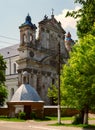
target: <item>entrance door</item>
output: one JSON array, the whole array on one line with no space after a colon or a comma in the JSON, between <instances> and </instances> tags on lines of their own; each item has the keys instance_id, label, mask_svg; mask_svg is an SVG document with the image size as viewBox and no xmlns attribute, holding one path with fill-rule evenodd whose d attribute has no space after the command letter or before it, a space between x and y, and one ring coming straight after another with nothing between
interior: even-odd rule
<instances>
[{"instance_id":1,"label":"entrance door","mask_svg":"<svg viewBox=\"0 0 95 130\"><path fill-rule=\"evenodd\" d=\"M31 107L32 106L26 105L28 106L24 106L24 111L26 114L26 119L30 119Z\"/></svg>"}]
</instances>

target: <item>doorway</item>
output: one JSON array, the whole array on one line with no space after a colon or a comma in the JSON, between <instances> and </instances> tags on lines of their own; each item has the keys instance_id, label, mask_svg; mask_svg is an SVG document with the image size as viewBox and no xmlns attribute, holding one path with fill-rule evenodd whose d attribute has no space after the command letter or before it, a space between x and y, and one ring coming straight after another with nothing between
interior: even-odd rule
<instances>
[{"instance_id":1,"label":"doorway","mask_svg":"<svg viewBox=\"0 0 95 130\"><path fill-rule=\"evenodd\" d=\"M24 107L24 111L26 114L26 119L30 119L31 111L31 106L27 105L25 106Z\"/></svg>"}]
</instances>

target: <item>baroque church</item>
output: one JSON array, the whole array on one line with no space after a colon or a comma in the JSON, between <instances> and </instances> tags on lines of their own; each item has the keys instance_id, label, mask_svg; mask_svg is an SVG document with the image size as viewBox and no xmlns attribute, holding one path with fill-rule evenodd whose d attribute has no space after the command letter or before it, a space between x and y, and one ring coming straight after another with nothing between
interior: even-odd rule
<instances>
[{"instance_id":1,"label":"baroque church","mask_svg":"<svg viewBox=\"0 0 95 130\"><path fill-rule=\"evenodd\" d=\"M53 105L53 99L48 97L47 95L48 91L48 89L52 84L56 84L56 82L58 79L58 73L59 55L60 57L60 66L66 63L68 58L68 53L71 49L71 47L74 42L71 38L71 34L69 32L66 37L66 42L65 39L65 31L62 27L60 22L57 21L54 17L53 12L50 19L45 15L42 21L39 22L39 27L38 38L36 38L36 29L37 29L36 25L32 23L31 18L28 13L25 19L25 22L19 26L20 34L20 43L12 46L1 49L0 50L0 54L3 55L4 59L6 62L7 67L6 72L6 81L5 83L8 90L8 97L7 101L10 101L12 97L15 92L24 81L22 80L26 80L23 77L23 72L27 71L29 75L29 77L27 81L26 82L32 86L33 86L36 91L37 91L41 98L45 103L45 105Z\"/></svg>"}]
</instances>

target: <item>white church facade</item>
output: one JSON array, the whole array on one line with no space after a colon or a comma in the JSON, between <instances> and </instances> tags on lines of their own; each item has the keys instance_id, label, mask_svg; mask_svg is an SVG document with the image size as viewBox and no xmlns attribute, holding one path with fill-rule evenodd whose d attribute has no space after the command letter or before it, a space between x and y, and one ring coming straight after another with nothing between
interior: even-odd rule
<instances>
[{"instance_id":1,"label":"white church facade","mask_svg":"<svg viewBox=\"0 0 95 130\"><path fill-rule=\"evenodd\" d=\"M28 81L25 81L28 83L36 89L41 98L45 103L47 105L53 104L53 103L52 99L48 98L47 94L49 86L50 88L52 84L55 84L58 79L58 67L59 47L59 43L60 45L60 58L61 58L60 62L61 64L65 64L68 58L68 52L65 45L65 32L63 28L61 27L61 23L59 22L55 19L53 14L52 13L51 18L49 18L46 16L45 15L43 20L39 22L39 32L37 40L36 37L36 29L37 29L36 25L31 22L31 18L28 14L27 16L24 23L19 27L20 31L20 43L12 46L1 49L0 50L0 54L3 55L4 59L6 62L7 67L6 72L6 83L5 83L8 90L8 97L7 101L10 101L14 93L23 82L22 74L25 70L26 71L29 73L29 77Z\"/></svg>"}]
</instances>

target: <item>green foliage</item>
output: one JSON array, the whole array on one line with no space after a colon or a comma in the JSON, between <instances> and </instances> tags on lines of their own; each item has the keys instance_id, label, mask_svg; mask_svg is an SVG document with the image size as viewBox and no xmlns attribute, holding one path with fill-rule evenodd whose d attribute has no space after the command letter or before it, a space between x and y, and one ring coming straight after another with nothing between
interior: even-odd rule
<instances>
[{"instance_id":1,"label":"green foliage","mask_svg":"<svg viewBox=\"0 0 95 130\"><path fill-rule=\"evenodd\" d=\"M4 57L0 55L0 105L2 106L4 103L5 99L6 99L8 94L7 91L7 90L4 83L5 81L5 74L6 64L3 58Z\"/></svg>"},{"instance_id":2,"label":"green foliage","mask_svg":"<svg viewBox=\"0 0 95 130\"><path fill-rule=\"evenodd\" d=\"M53 99L55 100L55 104L57 102L58 98L58 88L54 85L53 85L49 88L48 89L48 95L47 93L48 97L54 98Z\"/></svg>"},{"instance_id":3,"label":"green foliage","mask_svg":"<svg viewBox=\"0 0 95 130\"><path fill-rule=\"evenodd\" d=\"M1 85L3 86L0 86L0 105L3 106L8 94L7 89L6 90L5 86Z\"/></svg>"},{"instance_id":4,"label":"green foliage","mask_svg":"<svg viewBox=\"0 0 95 130\"><path fill-rule=\"evenodd\" d=\"M62 70L61 75L61 87L63 94L63 102L61 102L65 105L72 106L74 106L80 110L85 108L87 105L90 110L94 105L95 107L95 100L93 100L95 96L95 37L91 35L87 35L87 36L80 40L79 45L78 43L74 46L73 50L70 54L70 59L68 60L68 64L65 65Z\"/></svg>"},{"instance_id":5,"label":"green foliage","mask_svg":"<svg viewBox=\"0 0 95 130\"><path fill-rule=\"evenodd\" d=\"M30 115L30 119L36 119L37 117L36 116L36 112L32 112Z\"/></svg>"},{"instance_id":6,"label":"green foliage","mask_svg":"<svg viewBox=\"0 0 95 130\"><path fill-rule=\"evenodd\" d=\"M85 4L87 2L84 0L75 0L75 3Z\"/></svg>"},{"instance_id":7,"label":"green foliage","mask_svg":"<svg viewBox=\"0 0 95 130\"><path fill-rule=\"evenodd\" d=\"M80 18L77 24L77 33L79 38L83 38L82 37L87 35L90 31L91 30L93 25L95 21L95 8L94 10L95 6L95 0L75 0L75 3L79 3L81 5L81 9L80 9L77 11L67 12L67 15L65 16L70 16L75 18L80 17Z\"/></svg>"},{"instance_id":8,"label":"green foliage","mask_svg":"<svg viewBox=\"0 0 95 130\"><path fill-rule=\"evenodd\" d=\"M58 84L57 82L56 85L52 85L49 89L48 87L48 95L47 93L48 97L53 98L53 100L55 104L58 103L58 86L57 88ZM59 103L62 103L63 96L62 97L62 93L63 95L61 87L60 88L60 98L61 102Z\"/></svg>"},{"instance_id":9,"label":"green foliage","mask_svg":"<svg viewBox=\"0 0 95 130\"><path fill-rule=\"evenodd\" d=\"M0 55L0 84L1 86L3 82L4 85L5 79L5 75L6 63L3 58L4 57Z\"/></svg>"},{"instance_id":10,"label":"green foliage","mask_svg":"<svg viewBox=\"0 0 95 130\"><path fill-rule=\"evenodd\" d=\"M82 124L82 118L80 114L77 114L74 118L72 125L73 124Z\"/></svg>"},{"instance_id":11,"label":"green foliage","mask_svg":"<svg viewBox=\"0 0 95 130\"><path fill-rule=\"evenodd\" d=\"M21 122L26 121L18 118L10 118L6 116L0 116L0 121L8 121L17 122Z\"/></svg>"},{"instance_id":12,"label":"green foliage","mask_svg":"<svg viewBox=\"0 0 95 130\"><path fill-rule=\"evenodd\" d=\"M79 43L78 43L74 46L72 51L70 54L70 59L68 60L68 64L65 65L62 70L61 75L61 87L63 94L63 99L62 103L67 106L71 106L70 107L74 106L78 109L80 110L84 110L84 113L88 113L88 110L90 110L93 108L95 108L95 100L93 100L95 96L95 38L94 36L89 34L81 39L80 39ZM78 119L80 118L76 118L75 122L78 122Z\"/></svg>"},{"instance_id":13,"label":"green foliage","mask_svg":"<svg viewBox=\"0 0 95 130\"><path fill-rule=\"evenodd\" d=\"M18 114L19 119L21 119L25 120L26 118L26 113L24 112L19 112L19 116Z\"/></svg>"}]
</instances>

